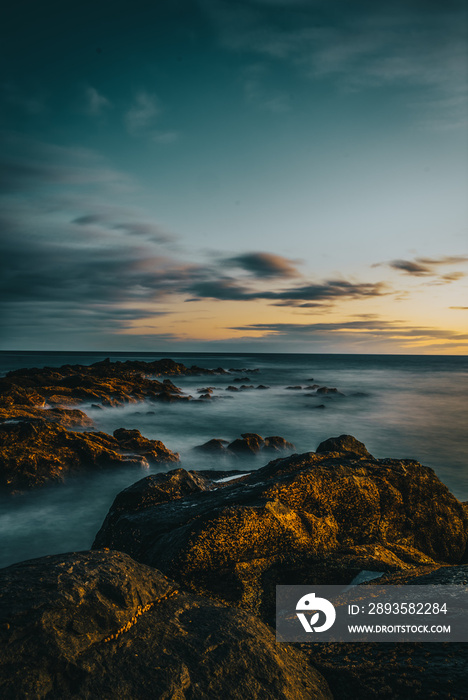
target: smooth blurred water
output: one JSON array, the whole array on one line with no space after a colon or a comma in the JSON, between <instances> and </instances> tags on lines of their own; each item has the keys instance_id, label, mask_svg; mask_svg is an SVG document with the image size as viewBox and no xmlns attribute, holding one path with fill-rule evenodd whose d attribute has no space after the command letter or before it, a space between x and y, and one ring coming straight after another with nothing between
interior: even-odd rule
<instances>
[{"instance_id":1,"label":"smooth blurred water","mask_svg":"<svg viewBox=\"0 0 468 700\"><path fill-rule=\"evenodd\" d=\"M162 440L167 447L180 453L182 466L188 469L255 469L266 463L269 458L261 457L234 461L201 455L192 448L214 437L232 440L244 432L256 432L263 436L279 435L294 443L298 452L314 450L323 439L345 433L355 435L377 457L411 458L433 468L441 479L460 500L468 500L468 413L467 408L468 358L439 356L208 354L182 354L170 356L188 366L236 368L258 368L260 372L227 376L181 377L173 381L186 392L197 398L197 390L207 386L215 387L215 399L171 404L134 404L121 408L95 409L85 406L97 429L111 432L119 427L138 428L146 437ZM3 500L0 504L0 567L27 558L89 547L116 493L150 472L134 468L108 471L68 479L66 484ZM63 364L89 364L105 357L103 353L0 353L0 368L3 372L25 366L59 366ZM345 395L306 396L307 390L290 390L285 387L314 383L336 388ZM269 390L225 391L237 376L249 376L248 384L270 386ZM165 356L160 354L135 355L115 353L110 355L111 360L139 359L152 360ZM174 465L150 470L170 470Z\"/></svg>"}]
</instances>

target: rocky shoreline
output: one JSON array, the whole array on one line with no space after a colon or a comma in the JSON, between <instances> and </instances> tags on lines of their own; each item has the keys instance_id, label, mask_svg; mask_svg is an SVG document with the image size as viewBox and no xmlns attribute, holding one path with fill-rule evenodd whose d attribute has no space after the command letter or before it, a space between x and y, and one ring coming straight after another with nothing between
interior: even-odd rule
<instances>
[{"instance_id":1,"label":"rocky shoreline","mask_svg":"<svg viewBox=\"0 0 468 700\"><path fill-rule=\"evenodd\" d=\"M214 454L235 454L240 468L242 454L268 454L275 459L256 471L187 470L177 467L178 456L156 440L148 440L136 430L117 429L112 435L91 430L90 418L78 406L88 403L112 406L144 400L159 402L191 400L166 376L228 374L237 370L205 370L165 360L153 363L127 362L14 371L0 381L0 486L5 493L14 493L59 481L80 469L109 468L132 464L174 462L174 469L145 477L117 495L96 537L91 551L49 556L0 569L0 697L5 698L185 698L193 700L222 697L254 699L456 698L466 698L467 648L461 644L277 644L273 629L276 584L349 584L363 570L382 573L379 581L393 583L468 583L468 507L451 494L432 470L413 460L375 459L356 438L344 435L324 441L312 452L283 456L294 447L282 438L245 433L230 444L214 439L199 448Z\"/></svg>"}]
</instances>

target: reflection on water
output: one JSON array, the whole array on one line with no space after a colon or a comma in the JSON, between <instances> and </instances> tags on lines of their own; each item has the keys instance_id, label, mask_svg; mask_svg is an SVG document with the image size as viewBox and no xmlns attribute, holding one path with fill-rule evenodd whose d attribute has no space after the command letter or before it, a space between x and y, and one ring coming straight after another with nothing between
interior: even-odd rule
<instances>
[{"instance_id":1,"label":"reflection on water","mask_svg":"<svg viewBox=\"0 0 468 700\"><path fill-rule=\"evenodd\" d=\"M231 441L245 432L256 432L263 436L279 435L294 443L298 452L314 450L320 441L346 432L360 439L376 457L411 458L434 468L441 479L459 499L468 501L468 443L466 397L468 366L466 358L419 357L282 355L214 356L172 356L188 365L193 363L207 367L259 367L262 372L250 375L248 384L270 386L269 390L225 391L234 377L180 377L174 382L195 398L200 387L215 386L215 399L177 404L135 404L121 408L96 409L85 407L98 429L110 432L120 427L137 428L147 437L162 440L167 447L180 453L182 466L188 469L255 469L269 461L272 456L231 460L192 451L194 447L214 437ZM69 479L64 486L51 487L2 501L0 513L0 566L36 556L89 548L115 495L124 488L150 472L135 468L125 468ZM288 390L287 386L308 386L311 382L339 389L344 395L305 396L312 391ZM156 466L152 471L167 470ZM82 357L72 362L86 362ZM64 363L61 356L56 365Z\"/></svg>"}]
</instances>

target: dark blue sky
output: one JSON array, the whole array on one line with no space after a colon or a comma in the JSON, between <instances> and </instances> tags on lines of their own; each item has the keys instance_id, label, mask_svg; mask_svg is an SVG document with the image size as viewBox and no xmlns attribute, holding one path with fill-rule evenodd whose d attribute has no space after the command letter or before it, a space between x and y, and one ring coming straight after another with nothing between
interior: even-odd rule
<instances>
[{"instance_id":1,"label":"dark blue sky","mask_svg":"<svg viewBox=\"0 0 468 700\"><path fill-rule=\"evenodd\" d=\"M362 352L466 352L467 190L467 15L465 3L249 0L243 1L204 0L189 2L18 2L2 12L0 97L2 290L3 349L238 349Z\"/></svg>"}]
</instances>

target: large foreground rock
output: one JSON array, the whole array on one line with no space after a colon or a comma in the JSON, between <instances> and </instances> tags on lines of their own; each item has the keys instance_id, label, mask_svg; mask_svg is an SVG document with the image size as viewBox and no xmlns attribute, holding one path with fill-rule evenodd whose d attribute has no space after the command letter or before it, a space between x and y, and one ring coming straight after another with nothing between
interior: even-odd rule
<instances>
[{"instance_id":1,"label":"large foreground rock","mask_svg":"<svg viewBox=\"0 0 468 700\"><path fill-rule=\"evenodd\" d=\"M41 558L0 570L0 695L3 700L33 699L62 700L69 698L106 699L211 700L218 698L276 700L306 700L331 698L326 682L307 662L300 652L276 643L272 631L251 615L184 592L159 572L137 563L125 554L111 552L86 552Z\"/></svg>"},{"instance_id":2,"label":"large foreground rock","mask_svg":"<svg viewBox=\"0 0 468 700\"><path fill-rule=\"evenodd\" d=\"M466 554L468 521L464 508L440 481L432 469L410 460L373 459L361 443L344 439L345 444L332 442L333 452L307 453L273 461L264 468L228 482L218 483L206 472L173 471L163 475L149 476L118 495L95 541L94 548L108 547L127 552L137 560L156 567L198 592L247 608L271 621L277 584L348 584L360 570L396 571L419 565L434 566L438 563L460 563Z\"/></svg>"}]
</instances>

